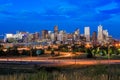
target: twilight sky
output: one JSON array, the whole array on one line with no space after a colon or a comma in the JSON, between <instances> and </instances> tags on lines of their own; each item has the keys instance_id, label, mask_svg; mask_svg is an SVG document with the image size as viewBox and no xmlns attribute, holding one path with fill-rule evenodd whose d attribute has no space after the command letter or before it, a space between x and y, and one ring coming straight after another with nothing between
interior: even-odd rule
<instances>
[{"instance_id":1,"label":"twilight sky","mask_svg":"<svg viewBox=\"0 0 120 80\"><path fill-rule=\"evenodd\" d=\"M59 26L59 29L63 29L67 31L68 32L72 32L77 28L79 28L82 34L85 31L83 31L85 26L90 26L91 32L93 31L97 31L97 26L100 24L102 24L104 29L107 29L111 35L115 38L116 38L120 39L120 0L0 0L0 25L1 29L0 30L0 34L15 32L17 31L15 30L24 31L34 32L39 31L43 29L53 30L53 28L56 24L57 25Z\"/></svg>"}]
</instances>

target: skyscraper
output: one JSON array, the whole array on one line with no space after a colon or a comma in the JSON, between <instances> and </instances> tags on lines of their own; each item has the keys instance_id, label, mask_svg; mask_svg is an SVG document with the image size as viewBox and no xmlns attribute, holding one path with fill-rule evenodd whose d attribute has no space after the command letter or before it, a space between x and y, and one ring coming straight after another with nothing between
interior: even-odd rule
<instances>
[{"instance_id":1,"label":"skyscraper","mask_svg":"<svg viewBox=\"0 0 120 80\"><path fill-rule=\"evenodd\" d=\"M94 47L97 43L97 32L95 30L92 35L92 43Z\"/></svg>"},{"instance_id":2,"label":"skyscraper","mask_svg":"<svg viewBox=\"0 0 120 80\"><path fill-rule=\"evenodd\" d=\"M54 33L58 33L58 26L55 26L54 29Z\"/></svg>"},{"instance_id":3,"label":"skyscraper","mask_svg":"<svg viewBox=\"0 0 120 80\"><path fill-rule=\"evenodd\" d=\"M85 27L84 32L85 38L86 36L86 41L90 41L90 27Z\"/></svg>"},{"instance_id":4,"label":"skyscraper","mask_svg":"<svg viewBox=\"0 0 120 80\"><path fill-rule=\"evenodd\" d=\"M48 39L48 30L42 30L42 39Z\"/></svg>"},{"instance_id":5,"label":"skyscraper","mask_svg":"<svg viewBox=\"0 0 120 80\"><path fill-rule=\"evenodd\" d=\"M40 37L40 34L41 33L37 32L35 34L35 38L37 41Z\"/></svg>"},{"instance_id":6,"label":"skyscraper","mask_svg":"<svg viewBox=\"0 0 120 80\"><path fill-rule=\"evenodd\" d=\"M103 36L104 40L108 40L107 39L109 35L108 31L107 30L103 30Z\"/></svg>"},{"instance_id":7,"label":"skyscraper","mask_svg":"<svg viewBox=\"0 0 120 80\"><path fill-rule=\"evenodd\" d=\"M57 38L58 32L58 26L55 26L54 29L54 36L56 38L54 38L56 42L58 40L58 36Z\"/></svg>"},{"instance_id":8,"label":"skyscraper","mask_svg":"<svg viewBox=\"0 0 120 80\"><path fill-rule=\"evenodd\" d=\"M103 41L103 32L102 25L99 25L98 28L98 40L99 42Z\"/></svg>"},{"instance_id":9,"label":"skyscraper","mask_svg":"<svg viewBox=\"0 0 120 80\"><path fill-rule=\"evenodd\" d=\"M73 40L79 40L80 38L80 30L78 29L76 29L74 33L74 34L75 39Z\"/></svg>"},{"instance_id":10,"label":"skyscraper","mask_svg":"<svg viewBox=\"0 0 120 80\"><path fill-rule=\"evenodd\" d=\"M95 41L97 41L97 32L95 30L92 35L92 39L93 43Z\"/></svg>"}]
</instances>

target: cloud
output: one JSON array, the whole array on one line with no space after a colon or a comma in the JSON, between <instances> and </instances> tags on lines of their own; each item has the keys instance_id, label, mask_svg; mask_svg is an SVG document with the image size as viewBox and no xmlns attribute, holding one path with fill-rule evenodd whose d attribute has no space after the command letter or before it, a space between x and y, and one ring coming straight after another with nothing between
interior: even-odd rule
<instances>
[{"instance_id":1,"label":"cloud","mask_svg":"<svg viewBox=\"0 0 120 80\"><path fill-rule=\"evenodd\" d=\"M113 0L88 0L84 1L82 0L78 1L68 0L57 0L53 1L49 0L45 1L46 0L41 0L36 2L34 1L30 1L29 4L27 0L23 0L18 2L20 3L18 5L17 1L13 2L14 4L17 3L16 5L10 4L11 3L6 4L6 8L9 8L10 6L14 6L9 10L11 11L4 9L6 10L1 10L0 13L1 14L5 16L6 15L5 19L6 18L7 20L7 18L20 21L52 21L58 21L60 22L73 20L80 21L103 21L111 18L113 13L115 14L119 12L119 9L116 2L113 2ZM24 1L24 4L22 4L22 1ZM8 5L9 7L7 7Z\"/></svg>"},{"instance_id":2,"label":"cloud","mask_svg":"<svg viewBox=\"0 0 120 80\"><path fill-rule=\"evenodd\" d=\"M0 6L0 10L4 10L12 6L14 4L12 3L4 3L6 4L1 4Z\"/></svg>"},{"instance_id":3,"label":"cloud","mask_svg":"<svg viewBox=\"0 0 120 80\"><path fill-rule=\"evenodd\" d=\"M39 22L42 21L62 21L70 19L69 18L69 16L68 15L60 14L44 14L36 12L24 11L25 12L22 11L18 13L16 12L2 11L1 10L0 15L2 15L1 19L2 17L2 20L4 16L4 19L8 20L21 21L29 22L34 21L32 22L39 21Z\"/></svg>"},{"instance_id":4,"label":"cloud","mask_svg":"<svg viewBox=\"0 0 120 80\"><path fill-rule=\"evenodd\" d=\"M73 12L79 9L78 8L78 7L74 5L66 3L62 3L58 8L58 11L61 13L65 13L73 11L71 12Z\"/></svg>"},{"instance_id":5,"label":"cloud","mask_svg":"<svg viewBox=\"0 0 120 80\"><path fill-rule=\"evenodd\" d=\"M80 15L79 17L75 18L73 18L73 20L78 21L91 22L91 23L96 22L102 22L111 18L113 17L109 14L97 13L87 13L89 14Z\"/></svg>"},{"instance_id":6,"label":"cloud","mask_svg":"<svg viewBox=\"0 0 120 80\"><path fill-rule=\"evenodd\" d=\"M103 6L107 4L112 2L114 0L84 0L86 1L82 0L67 0L69 3L77 5L80 7L90 6L88 8L90 7L94 8L99 6Z\"/></svg>"},{"instance_id":7,"label":"cloud","mask_svg":"<svg viewBox=\"0 0 120 80\"><path fill-rule=\"evenodd\" d=\"M103 11L108 10L106 11L111 10L118 8L118 7L117 3L113 2L111 3L110 3L106 5L99 7L96 8L96 10L99 14L100 11Z\"/></svg>"},{"instance_id":8,"label":"cloud","mask_svg":"<svg viewBox=\"0 0 120 80\"><path fill-rule=\"evenodd\" d=\"M15 13L14 12L6 11L0 11L0 14L7 15L15 15Z\"/></svg>"},{"instance_id":9,"label":"cloud","mask_svg":"<svg viewBox=\"0 0 120 80\"><path fill-rule=\"evenodd\" d=\"M104 14L108 14L105 16L109 15L113 16L111 18L115 16L113 15L119 14L120 12L120 8L118 4L119 3L113 2L110 3L101 7L96 8L96 12L99 13Z\"/></svg>"},{"instance_id":10,"label":"cloud","mask_svg":"<svg viewBox=\"0 0 120 80\"><path fill-rule=\"evenodd\" d=\"M113 16L113 17L106 21L110 21L111 23L111 21L115 23L119 23L120 15L120 13Z\"/></svg>"},{"instance_id":11,"label":"cloud","mask_svg":"<svg viewBox=\"0 0 120 80\"><path fill-rule=\"evenodd\" d=\"M101 13L112 14L110 15L115 14L119 14L120 12L120 8L116 8L116 9L107 10L103 10L99 12Z\"/></svg>"}]
</instances>

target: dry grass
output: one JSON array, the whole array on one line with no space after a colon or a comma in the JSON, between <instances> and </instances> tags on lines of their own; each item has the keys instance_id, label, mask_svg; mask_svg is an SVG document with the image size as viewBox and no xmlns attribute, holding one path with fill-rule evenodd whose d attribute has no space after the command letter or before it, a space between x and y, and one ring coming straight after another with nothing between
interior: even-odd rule
<instances>
[{"instance_id":1,"label":"dry grass","mask_svg":"<svg viewBox=\"0 0 120 80\"><path fill-rule=\"evenodd\" d=\"M69 67L68 66L58 67L54 67L50 68L52 67L46 68L44 67L34 71L35 72L19 71L15 71L14 69L14 71L10 69L6 70L6 75L1 73L5 71L5 70L2 70L1 69L0 80L108 80L108 73L110 77L110 80L120 80L120 65L103 65L87 66L83 66L81 67L77 65L75 67L74 65Z\"/></svg>"}]
</instances>

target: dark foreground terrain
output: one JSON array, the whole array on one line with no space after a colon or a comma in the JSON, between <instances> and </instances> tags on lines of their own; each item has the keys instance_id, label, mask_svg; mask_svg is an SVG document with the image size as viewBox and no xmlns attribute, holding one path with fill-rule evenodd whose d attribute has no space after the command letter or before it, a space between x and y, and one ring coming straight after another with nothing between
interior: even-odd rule
<instances>
[{"instance_id":1,"label":"dark foreground terrain","mask_svg":"<svg viewBox=\"0 0 120 80\"><path fill-rule=\"evenodd\" d=\"M9 67L3 68L1 66L0 71L0 80L120 80L120 66L119 64L116 64L112 65L101 65L87 66L73 65L69 66L55 67L42 67L34 65L19 65L21 66L17 65L9 65Z\"/></svg>"}]
</instances>

